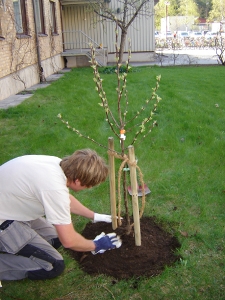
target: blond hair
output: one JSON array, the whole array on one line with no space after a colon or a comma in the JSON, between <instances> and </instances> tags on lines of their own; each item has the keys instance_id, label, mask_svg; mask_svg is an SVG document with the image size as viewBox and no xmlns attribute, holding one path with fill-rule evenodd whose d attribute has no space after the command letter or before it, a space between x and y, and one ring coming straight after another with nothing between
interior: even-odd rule
<instances>
[{"instance_id":1,"label":"blond hair","mask_svg":"<svg viewBox=\"0 0 225 300\"><path fill-rule=\"evenodd\" d=\"M73 181L77 179L80 181L82 186L90 187L95 186L106 180L108 173L108 167L105 162L103 158L99 156L96 152L90 149L84 149L76 151L71 155L62 159L60 165L66 176L68 180Z\"/></svg>"}]
</instances>

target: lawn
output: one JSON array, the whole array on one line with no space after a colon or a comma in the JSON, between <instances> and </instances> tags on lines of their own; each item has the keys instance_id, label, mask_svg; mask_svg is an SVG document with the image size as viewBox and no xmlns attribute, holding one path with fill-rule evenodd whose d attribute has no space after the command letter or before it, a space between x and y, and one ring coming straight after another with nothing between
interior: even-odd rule
<instances>
[{"instance_id":1,"label":"lawn","mask_svg":"<svg viewBox=\"0 0 225 300\"><path fill-rule=\"evenodd\" d=\"M91 276L83 272L67 250L59 248L65 259L66 268L62 276L52 280L36 281L23 280L16 282L2 282L3 286L0 290L0 300L26 299L59 300L114 299L118 300L151 299L158 300L195 299L214 300L225 299L225 179L225 110L224 87L225 68L221 66L155 67L136 67L128 74L127 85L130 108L128 114L138 110L150 96L157 75L162 75L158 94L162 99L154 118L158 124L149 136L135 144L135 152L146 183L152 192L146 198L145 216L155 216L168 232L177 237L182 246L178 252L182 259L172 267L167 267L161 275L150 278L141 278L125 281L118 281L103 275ZM96 92L91 68L77 68L68 73L45 89L40 89L30 98L18 106L7 110L0 110L0 137L1 151L0 164L17 156L28 154L43 154L63 157L80 148L91 148L107 159L107 149L77 135L66 127L56 116L60 113L73 127L107 147L107 140L112 134L102 109L98 104L100 101ZM77 197L84 204L99 213L110 213L109 192L109 180L101 185L90 190L80 192ZM101 74L107 97L112 109L116 112L116 74ZM74 215L73 220L76 229L81 233L88 220ZM119 151L119 143L116 139L115 146ZM132 138L128 133L126 143Z\"/></svg>"}]
</instances>

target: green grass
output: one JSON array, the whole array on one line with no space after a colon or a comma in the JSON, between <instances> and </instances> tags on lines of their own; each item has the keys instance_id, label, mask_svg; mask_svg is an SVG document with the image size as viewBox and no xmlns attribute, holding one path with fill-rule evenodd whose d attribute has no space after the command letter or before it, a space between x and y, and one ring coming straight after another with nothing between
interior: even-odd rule
<instances>
[{"instance_id":1,"label":"green grass","mask_svg":"<svg viewBox=\"0 0 225 300\"><path fill-rule=\"evenodd\" d=\"M145 215L157 217L164 225L165 229L177 236L181 244L179 252L183 259L173 267L167 269L159 276L152 278L142 278L137 283L132 280L114 283L113 279L102 275L94 277L84 273L65 249L60 250L65 259L66 269L61 276L53 280L32 282L28 280L13 282L3 282L3 287L0 291L0 300L26 299L63 300L101 299L132 300L136 299L173 300L180 299L184 300L201 299L214 300L225 299L225 184L224 180L225 176L225 111L224 88L225 68L220 66L202 67L139 67L135 72L129 73L127 85L130 105L133 111L137 110L149 96L157 75L161 74L162 77L158 93L162 99L155 117L158 125L146 139L135 145L135 153L138 158L138 164L143 172L145 181L151 190L151 194L146 197ZM0 110L0 124L1 164L14 157L26 154L44 154L62 157L80 148L92 148L107 159L106 149L78 136L66 128L57 117L58 112L74 127L102 144L107 145L107 138L113 134L107 125L102 108L98 105L100 101L94 87L91 68L74 69L46 88L36 91L34 95L17 107L6 110ZM109 194L109 185L108 180L100 186L76 195L86 205L97 212L110 213ZM107 97L113 108L116 108L116 75L101 73ZM80 217L73 217L74 223L77 230L81 232L87 221ZM132 138L127 134L126 144ZM187 238L181 232L189 233ZM116 140L116 149L120 148Z\"/></svg>"}]
</instances>

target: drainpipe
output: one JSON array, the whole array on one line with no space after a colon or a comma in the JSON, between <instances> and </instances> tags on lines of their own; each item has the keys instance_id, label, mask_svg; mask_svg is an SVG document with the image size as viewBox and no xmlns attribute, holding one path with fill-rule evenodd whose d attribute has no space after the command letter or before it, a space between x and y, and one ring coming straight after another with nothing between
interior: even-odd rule
<instances>
[{"instance_id":1,"label":"drainpipe","mask_svg":"<svg viewBox=\"0 0 225 300\"><path fill-rule=\"evenodd\" d=\"M37 52L38 69L39 73L39 77L40 83L45 82L46 80L44 76L43 71L44 71L42 66L41 64L40 49L38 36L37 27L37 22L35 12L35 8L34 1L36 0L32 0L33 8L34 17L35 29L36 44Z\"/></svg>"},{"instance_id":2,"label":"drainpipe","mask_svg":"<svg viewBox=\"0 0 225 300\"><path fill-rule=\"evenodd\" d=\"M64 9L63 5L60 3L60 14L61 30L62 38L63 50L64 53L65 49L64 36L63 29L63 23L62 16L63 12L62 12ZM67 68L67 60L66 56L63 56L64 62L64 67Z\"/></svg>"},{"instance_id":3,"label":"drainpipe","mask_svg":"<svg viewBox=\"0 0 225 300\"><path fill-rule=\"evenodd\" d=\"M62 16L63 12L61 12L65 9L64 8L60 2L60 21L61 25L62 39L63 47L63 51L65 51L64 37L63 32L63 23Z\"/></svg>"},{"instance_id":4,"label":"drainpipe","mask_svg":"<svg viewBox=\"0 0 225 300\"><path fill-rule=\"evenodd\" d=\"M103 31L104 33L103 28L103 23L104 21L102 16L101 19L102 20L100 24L101 34L101 38L103 53L103 61L105 67L106 64L105 50L104 48L104 36ZM102 12L100 7L100 9L100 15ZM107 54L108 56L108 51Z\"/></svg>"}]
</instances>

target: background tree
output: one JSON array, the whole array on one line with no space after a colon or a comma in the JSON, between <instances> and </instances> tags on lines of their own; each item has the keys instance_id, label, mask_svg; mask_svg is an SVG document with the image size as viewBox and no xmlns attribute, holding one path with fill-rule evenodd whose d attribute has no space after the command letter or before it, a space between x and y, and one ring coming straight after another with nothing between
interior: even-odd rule
<instances>
[{"instance_id":1,"label":"background tree","mask_svg":"<svg viewBox=\"0 0 225 300\"><path fill-rule=\"evenodd\" d=\"M198 7L194 0L180 0L179 2L178 15L183 16L193 16L197 17L199 16Z\"/></svg>"},{"instance_id":2,"label":"background tree","mask_svg":"<svg viewBox=\"0 0 225 300\"><path fill-rule=\"evenodd\" d=\"M165 18L166 16L166 1L164 0L160 0L155 6L155 26L156 28L160 28L161 24L161 18ZM177 11L179 6L178 5L178 1L176 0L171 0L170 3L171 4L167 6L169 16L173 16L177 15Z\"/></svg>"},{"instance_id":3,"label":"background tree","mask_svg":"<svg viewBox=\"0 0 225 300\"><path fill-rule=\"evenodd\" d=\"M197 17L200 15L199 10L199 8L197 4L197 1L191 0L171 0L170 2L169 0L169 4L167 7L169 16L193 16ZM164 0L160 0L155 6L155 24L156 28L160 28L161 22L161 18L165 18L166 14L166 1ZM203 0L201 1L205 1L207 0Z\"/></svg>"},{"instance_id":4,"label":"background tree","mask_svg":"<svg viewBox=\"0 0 225 300\"><path fill-rule=\"evenodd\" d=\"M225 0L212 0L212 9L209 13L208 21L215 21L219 22L225 19Z\"/></svg>"},{"instance_id":5,"label":"background tree","mask_svg":"<svg viewBox=\"0 0 225 300\"><path fill-rule=\"evenodd\" d=\"M198 9L200 18L204 18L207 19L209 14L209 12L212 8L212 0L195 0L196 4L198 5Z\"/></svg>"},{"instance_id":6,"label":"background tree","mask_svg":"<svg viewBox=\"0 0 225 300\"><path fill-rule=\"evenodd\" d=\"M123 59L123 55L124 51L128 28L130 27L135 19L136 18L142 15L148 17L153 15L154 0L120 0L116 1L116 7L113 7L113 2L109 0L101 1L103 0L97 0L93 2L89 0L90 8L105 21L109 21L113 22L117 24L121 31L119 47L119 63L122 63Z\"/></svg>"}]
</instances>

